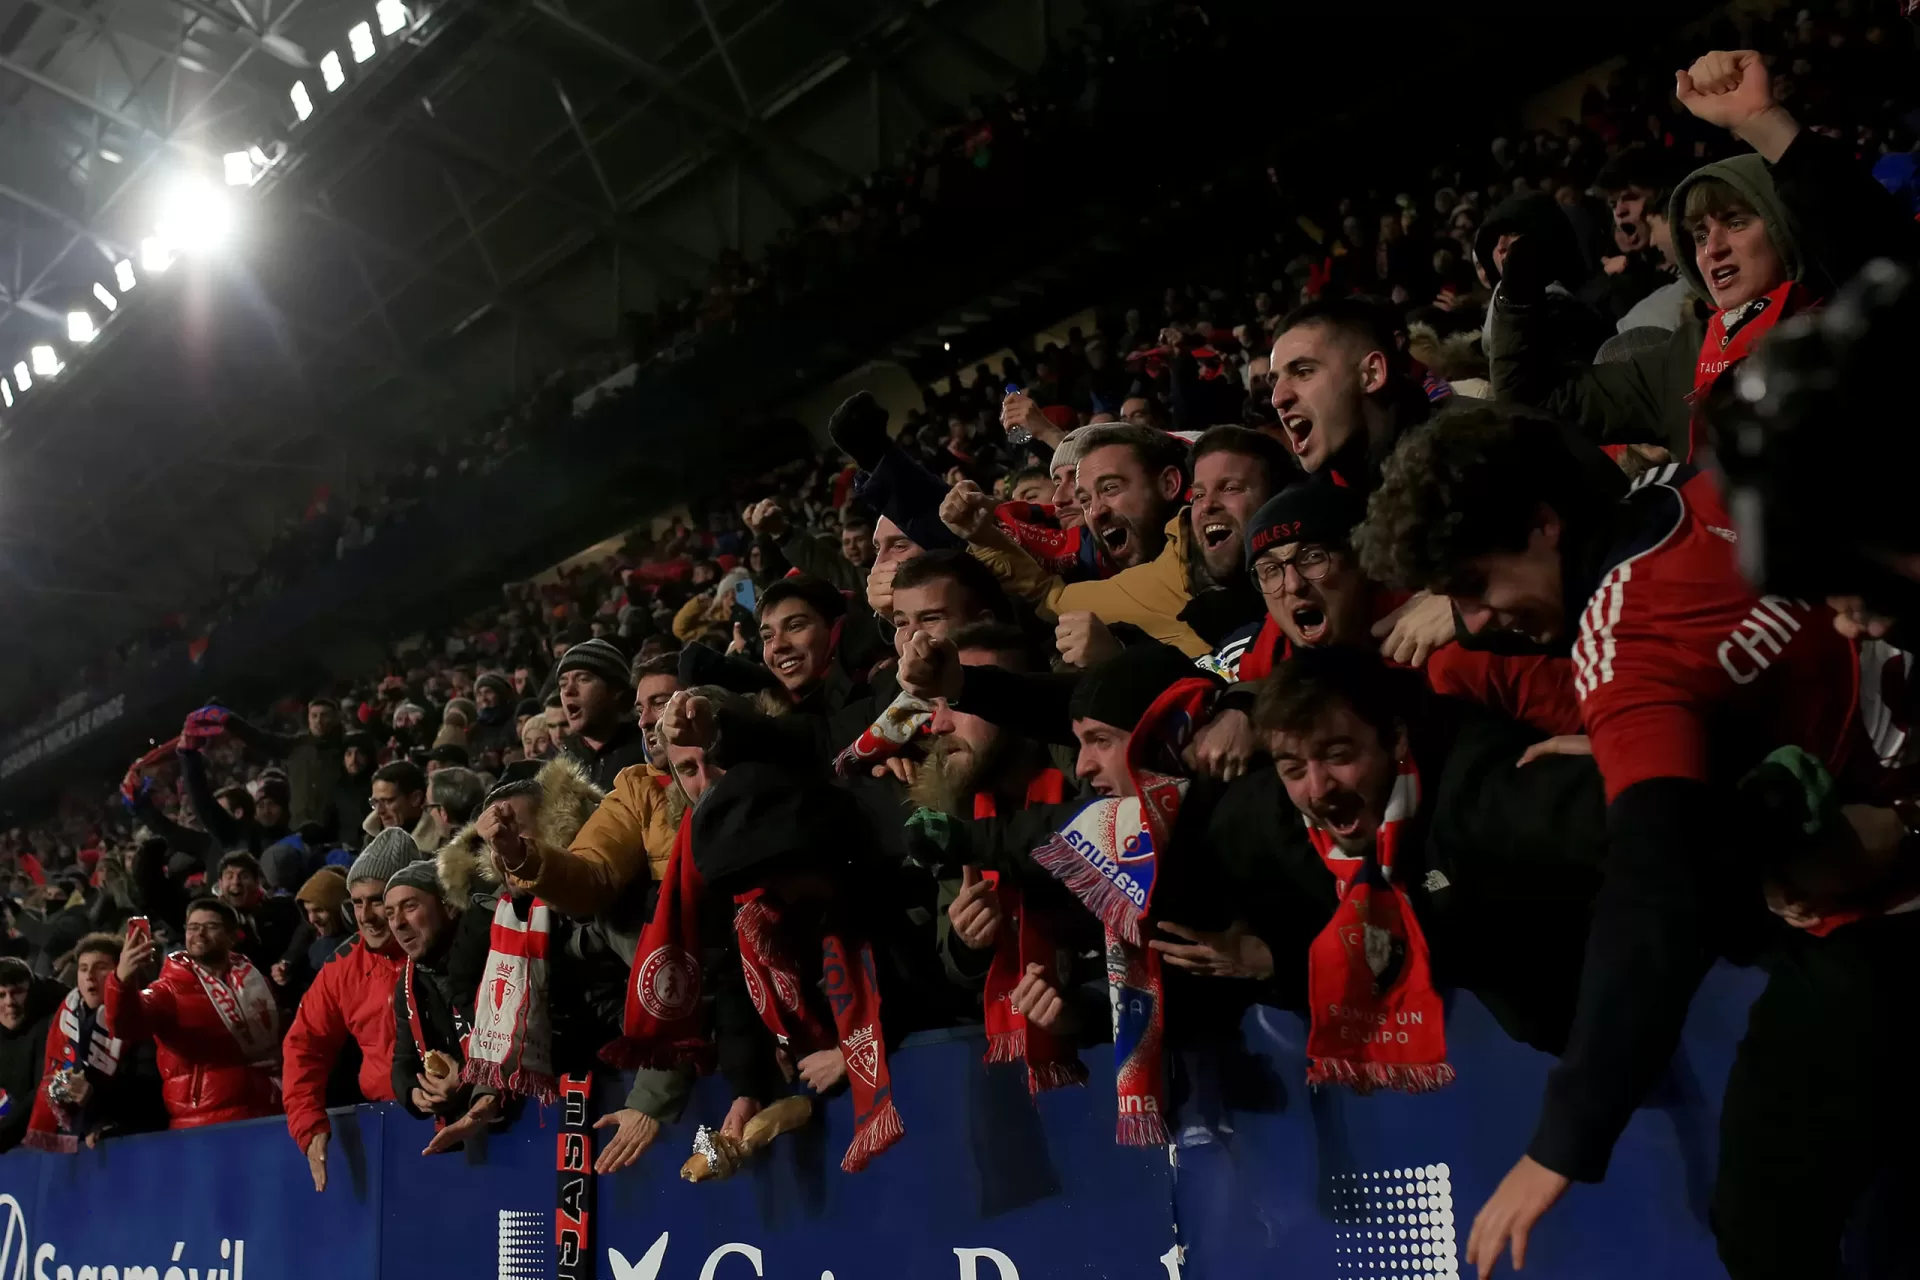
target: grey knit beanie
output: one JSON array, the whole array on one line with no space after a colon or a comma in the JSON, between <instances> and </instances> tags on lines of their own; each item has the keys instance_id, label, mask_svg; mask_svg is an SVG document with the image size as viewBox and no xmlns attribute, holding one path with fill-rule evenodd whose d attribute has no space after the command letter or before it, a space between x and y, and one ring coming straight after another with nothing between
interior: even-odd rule
<instances>
[{"instance_id":1,"label":"grey knit beanie","mask_svg":"<svg viewBox=\"0 0 1920 1280\"><path fill-rule=\"evenodd\" d=\"M388 827L376 834L350 866L347 879L350 885L365 880L387 882L402 867L421 858L420 851L409 833L404 828Z\"/></svg>"},{"instance_id":2,"label":"grey knit beanie","mask_svg":"<svg viewBox=\"0 0 1920 1280\"><path fill-rule=\"evenodd\" d=\"M611 688L618 690L631 687L629 658L614 644L605 638L593 638L574 645L564 653L558 666L558 674L562 675L577 670L597 676Z\"/></svg>"},{"instance_id":3,"label":"grey knit beanie","mask_svg":"<svg viewBox=\"0 0 1920 1280\"><path fill-rule=\"evenodd\" d=\"M444 898L444 891L437 869L437 863L431 858L409 863L395 871L386 882L387 893L397 887L411 887L427 893L436 898Z\"/></svg>"}]
</instances>

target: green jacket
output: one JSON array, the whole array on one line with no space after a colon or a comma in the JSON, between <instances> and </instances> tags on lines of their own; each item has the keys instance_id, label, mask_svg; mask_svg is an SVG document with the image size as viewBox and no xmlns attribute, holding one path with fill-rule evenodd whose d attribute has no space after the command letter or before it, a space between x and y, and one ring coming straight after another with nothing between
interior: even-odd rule
<instances>
[{"instance_id":1,"label":"green jacket","mask_svg":"<svg viewBox=\"0 0 1920 1280\"><path fill-rule=\"evenodd\" d=\"M1790 276L1822 299L1874 257L1887 256L1912 263L1920 236L1889 195L1841 145L1804 129L1773 166L1752 152L1704 166L1675 187L1669 212L1681 274L1695 295L1691 313L1663 346L1641 351L1621 363L1597 365L1555 359L1546 306L1513 304L1497 290L1490 309L1487 348L1495 400L1531 405L1580 427L1599 443L1653 442L1666 445L1680 458L1687 453L1695 374L1711 308L1682 217L1690 188L1712 178L1734 187L1761 216Z\"/></svg>"}]
</instances>

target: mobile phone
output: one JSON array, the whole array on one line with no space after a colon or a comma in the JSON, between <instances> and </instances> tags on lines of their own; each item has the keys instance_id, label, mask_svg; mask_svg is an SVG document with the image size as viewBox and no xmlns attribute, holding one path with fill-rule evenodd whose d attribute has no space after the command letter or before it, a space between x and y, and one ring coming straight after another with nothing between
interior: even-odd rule
<instances>
[{"instance_id":1,"label":"mobile phone","mask_svg":"<svg viewBox=\"0 0 1920 1280\"><path fill-rule=\"evenodd\" d=\"M735 588L734 595L736 603L751 613L755 608L756 594L753 582L749 579L738 582Z\"/></svg>"},{"instance_id":2,"label":"mobile phone","mask_svg":"<svg viewBox=\"0 0 1920 1280\"><path fill-rule=\"evenodd\" d=\"M137 940L143 939L150 942L152 937L151 923L148 917L143 915L137 915L129 918L126 924L126 939L128 944L132 944Z\"/></svg>"}]
</instances>

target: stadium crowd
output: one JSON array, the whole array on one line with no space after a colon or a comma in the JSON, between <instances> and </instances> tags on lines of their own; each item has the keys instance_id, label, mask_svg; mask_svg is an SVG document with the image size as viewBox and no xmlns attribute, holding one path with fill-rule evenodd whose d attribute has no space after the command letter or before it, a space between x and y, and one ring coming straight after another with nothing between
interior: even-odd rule
<instances>
[{"instance_id":1,"label":"stadium crowd","mask_svg":"<svg viewBox=\"0 0 1920 1280\"><path fill-rule=\"evenodd\" d=\"M252 719L209 704L127 771L112 809L4 837L12 894L0 981L0 1143L69 1151L121 1133L279 1115L323 1188L334 1104L393 1101L437 1124L428 1154L451 1150L598 1063L633 1072L624 1105L599 1118L601 1174L642 1159L703 1073L720 1072L735 1095L712 1164L785 1097L849 1091L856 1119L847 1172L912 1139L890 1093L888 1053L915 1030L984 1023L988 1062L1024 1063L1033 1092L1084 1081L1083 1047L1113 1041L1119 1143L1181 1142L1193 1051L1226 1045L1255 1003L1306 1015L1311 1084L1425 1092L1450 1083L1442 992L1471 990L1512 1037L1557 1056L1533 1139L1465 1236L1468 1262L1524 1264L1529 1232L1573 1182L1602 1181L1616 1140L1671 1058L1693 991L1719 958L1769 972L1726 1091L1713 1224L1732 1276L1839 1276L1841 1235L1857 1202L1920 1126L1897 1072L1916 1035L1897 1009L1919 953L1900 633L1860 599L1813 604L1756 589L1715 461L1745 451L1733 387L1750 356L1848 311L1835 295L1874 260L1920 269L1910 157L1911 33L1789 12L1651 85L1628 73L1565 131L1495 139L1474 167L1440 167L1416 198L1270 191L1278 232L1232 280L1180 285L996 368L953 369L899 422L863 392L832 415L832 451L755 482L599 563L510 588L498 609L396 646L390 668Z\"/></svg>"}]
</instances>

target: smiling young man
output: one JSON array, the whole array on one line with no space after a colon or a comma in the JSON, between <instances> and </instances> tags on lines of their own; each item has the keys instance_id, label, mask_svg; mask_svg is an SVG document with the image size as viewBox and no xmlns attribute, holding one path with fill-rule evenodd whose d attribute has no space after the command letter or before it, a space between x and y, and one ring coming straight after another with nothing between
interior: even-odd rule
<instances>
[{"instance_id":1,"label":"smiling young man","mask_svg":"<svg viewBox=\"0 0 1920 1280\"><path fill-rule=\"evenodd\" d=\"M1912 793L1905 706L1887 701L1897 683L1867 673L1910 671L1913 658L1877 640L1857 646L1834 631L1830 610L1755 592L1739 569L1736 533L1713 476L1675 463L1646 473L1620 502L1594 491L1556 424L1487 407L1444 417L1407 438L1391 460L1356 540L1366 569L1389 584L1449 593L1467 630L1508 632L1571 654L1581 711L1608 801L1607 888L1597 901L1579 1007L1565 1056L1551 1075L1534 1141L1477 1218L1468 1255L1488 1272L1509 1242L1520 1265L1530 1230L1573 1181L1601 1181L1614 1143L1672 1055L1693 994L1712 959L1729 948L1764 946L1771 980L1753 1010L1725 1098L1713 1222L1733 1277L1838 1275L1840 1231L1882 1160L1920 1134L1920 1113L1875 1064L1910 1059L1920 1046L1911 1020L1880 1015L1900 1003L1920 970L1920 870L1893 810L1874 807ZM1802 826L1762 814L1735 786L1773 753L1790 747L1826 769L1832 800L1852 803L1811 856L1797 837ZM1810 1078L1845 1079L1845 1086L1808 1090ZM1778 920L1760 913L1763 888Z\"/></svg>"},{"instance_id":2,"label":"smiling young man","mask_svg":"<svg viewBox=\"0 0 1920 1280\"><path fill-rule=\"evenodd\" d=\"M1782 317L1828 295L1874 256L1909 261L1920 254L1920 231L1844 145L1807 130L1774 101L1767 69L1758 53L1715 51L1676 75L1676 97L1698 119L1727 129L1754 151L1704 166L1676 186L1669 208L1676 263L1697 301L1666 344L1606 366L1556 359L1537 272L1514 260L1533 252L1524 238L1515 245L1490 311L1487 346L1496 399L1539 407L1606 442L1658 440L1684 461L1707 442L1698 403L1716 378L1741 359Z\"/></svg>"}]
</instances>

